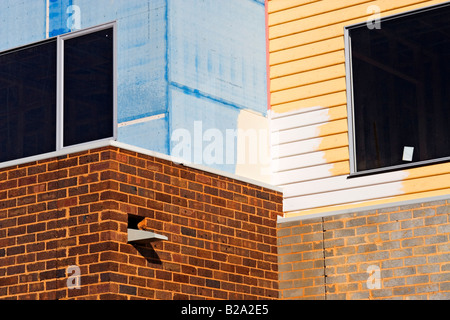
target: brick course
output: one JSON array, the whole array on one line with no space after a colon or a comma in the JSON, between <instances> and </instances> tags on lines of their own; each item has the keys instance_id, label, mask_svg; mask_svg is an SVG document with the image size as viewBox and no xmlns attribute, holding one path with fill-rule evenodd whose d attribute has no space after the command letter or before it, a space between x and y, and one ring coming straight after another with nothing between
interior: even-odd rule
<instances>
[{"instance_id":1,"label":"brick course","mask_svg":"<svg viewBox=\"0 0 450 320\"><path fill-rule=\"evenodd\" d=\"M165 160L113 147L104 147L74 154L39 161L0 170L0 299L250 299L279 298L276 235L276 219L282 212L282 197L278 192L230 178L175 164ZM127 226L133 218L141 228L168 236L168 241L158 241L143 245L127 244ZM67 268L72 265L80 266L81 289L67 289Z\"/></svg>"},{"instance_id":2,"label":"brick course","mask_svg":"<svg viewBox=\"0 0 450 320\"><path fill-rule=\"evenodd\" d=\"M450 200L446 200L407 206L389 208L280 223L278 225L280 299L450 299L450 217ZM380 273L380 288L369 289L367 282L372 273L366 272L370 266L378 266Z\"/></svg>"}]
</instances>

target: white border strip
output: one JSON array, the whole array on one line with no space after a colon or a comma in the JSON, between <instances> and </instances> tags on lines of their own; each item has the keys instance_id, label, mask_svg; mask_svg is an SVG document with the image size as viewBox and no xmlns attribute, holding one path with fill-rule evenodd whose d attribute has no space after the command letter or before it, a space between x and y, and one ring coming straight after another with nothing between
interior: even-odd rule
<instances>
[{"instance_id":1,"label":"white border strip","mask_svg":"<svg viewBox=\"0 0 450 320\"><path fill-rule=\"evenodd\" d=\"M110 146L119 148L134 152L135 152L173 162L187 167L222 176L275 191L282 192L282 188L271 185L266 183L240 176L231 173L201 165L194 164L185 162L185 160L174 157L150 150L109 139L105 139L69 147L59 150L47 153L0 163L0 169L16 166L47 159L66 155Z\"/></svg>"}]
</instances>

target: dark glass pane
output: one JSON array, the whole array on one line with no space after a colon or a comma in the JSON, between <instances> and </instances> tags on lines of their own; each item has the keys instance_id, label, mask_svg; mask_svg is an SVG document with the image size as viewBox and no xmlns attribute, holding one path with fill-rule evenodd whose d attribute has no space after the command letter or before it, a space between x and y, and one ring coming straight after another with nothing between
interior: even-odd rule
<instances>
[{"instance_id":1,"label":"dark glass pane","mask_svg":"<svg viewBox=\"0 0 450 320\"><path fill-rule=\"evenodd\" d=\"M56 41L52 40L47 42L0 54L0 162L36 155L56 150Z\"/></svg>"},{"instance_id":2,"label":"dark glass pane","mask_svg":"<svg viewBox=\"0 0 450 320\"><path fill-rule=\"evenodd\" d=\"M68 146L113 136L113 29L111 28L64 41L64 146Z\"/></svg>"},{"instance_id":3,"label":"dark glass pane","mask_svg":"<svg viewBox=\"0 0 450 320\"><path fill-rule=\"evenodd\" d=\"M358 171L422 161L450 156L450 23L450 5L435 9L386 20L381 22L381 29L370 29L364 26L350 30L352 49L352 58L356 153ZM412 161L403 159L404 147L414 147Z\"/></svg>"}]
</instances>

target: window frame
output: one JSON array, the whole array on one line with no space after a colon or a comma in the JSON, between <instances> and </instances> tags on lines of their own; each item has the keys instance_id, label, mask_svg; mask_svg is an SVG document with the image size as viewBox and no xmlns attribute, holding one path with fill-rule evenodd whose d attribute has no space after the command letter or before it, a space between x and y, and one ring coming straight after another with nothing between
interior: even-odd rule
<instances>
[{"instance_id":1,"label":"window frame","mask_svg":"<svg viewBox=\"0 0 450 320\"><path fill-rule=\"evenodd\" d=\"M56 134L56 150L62 150L70 147L87 145L95 141L101 141L114 139L117 140L118 131L117 108L117 32L116 21L72 32L57 36L57 111ZM71 39L110 28L113 29L113 106L113 136L111 137L94 140L69 146L64 146L64 42Z\"/></svg>"},{"instance_id":2,"label":"window frame","mask_svg":"<svg viewBox=\"0 0 450 320\"><path fill-rule=\"evenodd\" d=\"M93 144L101 144L107 141L113 140L117 140L118 134L117 101L117 25L116 21L110 22L87 28L48 38L2 51L0 54L7 54L12 52L47 43L51 41L56 41L56 121L56 129L55 133L56 149L50 152L5 161L0 163L2 168L4 164L11 165L24 161L21 159L33 159L37 157L41 158L46 155L59 154L65 151L80 149ZM113 110L113 135L110 137L102 138L68 146L64 146L64 56L64 41L99 31L112 28L113 36L112 52L113 56L112 66L113 90L112 94Z\"/></svg>"},{"instance_id":3,"label":"window frame","mask_svg":"<svg viewBox=\"0 0 450 320\"><path fill-rule=\"evenodd\" d=\"M345 61L346 83L347 113L349 146L349 155L350 173L348 178L364 176L373 174L389 172L434 164L436 164L450 161L450 156L445 157L419 161L416 162L378 168L358 171L357 169L355 123L354 108L353 83L352 74L353 76L352 61L352 49L350 31L367 25L367 21L362 22L350 25L344 26L344 39ZM387 16L380 19L381 25L386 21L405 17L428 11L450 6L450 1L448 2L432 5L421 8L415 9L400 13Z\"/></svg>"}]
</instances>

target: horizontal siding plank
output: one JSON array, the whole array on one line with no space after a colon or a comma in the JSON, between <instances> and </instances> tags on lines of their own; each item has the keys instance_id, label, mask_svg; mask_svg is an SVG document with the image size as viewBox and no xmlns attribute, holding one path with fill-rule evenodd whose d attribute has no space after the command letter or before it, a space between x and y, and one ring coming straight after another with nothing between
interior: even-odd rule
<instances>
[{"instance_id":1,"label":"horizontal siding plank","mask_svg":"<svg viewBox=\"0 0 450 320\"><path fill-rule=\"evenodd\" d=\"M290 115L290 116L278 118L271 118L271 124L270 129L272 132L295 128L310 125L316 124L330 120L329 113L331 109L325 108L321 108L321 109L300 113Z\"/></svg>"},{"instance_id":2,"label":"horizontal siding plank","mask_svg":"<svg viewBox=\"0 0 450 320\"><path fill-rule=\"evenodd\" d=\"M335 162L337 163L319 165L311 167L302 168L285 171L274 174L273 184L277 186L283 186L283 190L290 184L296 183L302 181L315 180L330 177L334 175L342 175L348 173L348 169L349 165L348 161Z\"/></svg>"},{"instance_id":3,"label":"horizontal siding plank","mask_svg":"<svg viewBox=\"0 0 450 320\"><path fill-rule=\"evenodd\" d=\"M277 186L281 186L300 181L303 181L319 179L329 177L331 176L331 170L334 164L325 164L312 167L302 168L281 172L274 174L273 184Z\"/></svg>"},{"instance_id":4,"label":"horizontal siding plank","mask_svg":"<svg viewBox=\"0 0 450 320\"><path fill-rule=\"evenodd\" d=\"M345 1L341 1L341 9L335 8L334 9L328 4L322 4L322 12L314 12L312 11L308 12L308 8L306 5L303 9L303 17L299 17L298 19L270 27L269 32L269 39L277 38L296 33L303 32L307 30L316 29L329 25L336 24L347 21L350 19L361 19L366 20L374 13L372 12L367 13L367 8L372 4L377 5L385 15L390 15L396 13L398 10L405 11L409 9L404 9L418 3L426 3L426 0L398 0L394 1L390 0L379 0L375 2L370 2L352 1L349 0Z\"/></svg>"},{"instance_id":5,"label":"horizontal siding plank","mask_svg":"<svg viewBox=\"0 0 450 320\"><path fill-rule=\"evenodd\" d=\"M272 93L274 92L307 85L314 83L318 83L324 81L345 77L345 64L339 64L337 65L331 66L310 71L308 71L274 79L270 83L270 89Z\"/></svg>"},{"instance_id":6,"label":"horizontal siding plank","mask_svg":"<svg viewBox=\"0 0 450 320\"><path fill-rule=\"evenodd\" d=\"M362 14L359 9L351 12L357 15L355 16L347 15L344 11L341 17L341 22L329 25L327 20L326 26L312 29L309 26L307 31L287 35L287 36L271 39L269 43L269 51L272 52L310 43L343 35L344 27L350 25L357 23L363 22L371 15L364 12ZM381 8L381 17L395 14L420 8L422 7L447 2L444 0L429 1L421 0L400 0L396 1L388 0L379 0L373 3ZM271 34L273 27L269 27L269 35L271 38ZM322 20L319 15L316 19ZM348 10L354 10L351 6Z\"/></svg>"},{"instance_id":7,"label":"horizontal siding plank","mask_svg":"<svg viewBox=\"0 0 450 320\"><path fill-rule=\"evenodd\" d=\"M331 191L356 188L360 187L397 181L403 181L402 188L405 194L411 194L426 191L432 191L446 186L450 187L449 171L450 167L450 163L446 163L428 167L414 168L415 173L411 175L410 170L405 170L383 173L380 174L347 179L347 176L334 177L313 181L302 182L291 184L283 190L286 198L311 194L326 194ZM280 162L280 169L284 164L288 169L289 164Z\"/></svg>"},{"instance_id":8,"label":"horizontal siding plank","mask_svg":"<svg viewBox=\"0 0 450 320\"><path fill-rule=\"evenodd\" d=\"M302 100L285 103L280 104L272 107L273 113L277 114L281 114L293 111L306 110L314 109L325 108L342 105L347 103L346 96L346 91L334 93Z\"/></svg>"},{"instance_id":9,"label":"horizontal siding plank","mask_svg":"<svg viewBox=\"0 0 450 320\"><path fill-rule=\"evenodd\" d=\"M322 40L329 39L337 37L342 37L344 33L344 26L358 22L358 20L350 20L349 22L328 26L322 28L310 30L305 32L294 34L280 38L273 39L269 41L269 51L273 52L311 43L317 42ZM270 34L270 28L269 31Z\"/></svg>"},{"instance_id":10,"label":"horizontal siding plank","mask_svg":"<svg viewBox=\"0 0 450 320\"><path fill-rule=\"evenodd\" d=\"M314 138L327 136L342 133L348 131L347 126L347 119L339 119L341 120L330 121L325 123L306 126L276 132L272 133L272 139L278 143L281 144L289 143L297 141L306 140Z\"/></svg>"},{"instance_id":11,"label":"horizontal siding plank","mask_svg":"<svg viewBox=\"0 0 450 320\"><path fill-rule=\"evenodd\" d=\"M426 177L415 179L411 179L404 181L392 181L375 185L361 186L362 187L335 191L330 191L309 195L288 198L284 200L284 210L289 211L304 210L319 207L340 205L355 202L366 201L403 195L407 196L411 194L415 194L443 190L450 188L450 174L446 173L432 177ZM289 188L295 188L298 186L290 185L283 188L283 192L288 194L293 192ZM405 189L409 191L405 193Z\"/></svg>"},{"instance_id":12,"label":"horizontal siding plank","mask_svg":"<svg viewBox=\"0 0 450 320\"><path fill-rule=\"evenodd\" d=\"M374 0L348 0L344 1L340 0L341 1L323 1L306 4L300 7L301 6L292 7L280 12L274 12L269 15L268 25L271 26L291 21L298 19L302 19L310 16L317 15L324 12L337 10L343 8L364 3L372 2ZM269 9L270 7L270 1L269 3Z\"/></svg>"},{"instance_id":13,"label":"horizontal siding plank","mask_svg":"<svg viewBox=\"0 0 450 320\"><path fill-rule=\"evenodd\" d=\"M326 67L345 63L345 54L344 50L340 50L342 51L333 52L315 56L309 58L298 60L292 61L274 66L270 68L270 75L271 79L284 76Z\"/></svg>"},{"instance_id":14,"label":"horizontal siding plank","mask_svg":"<svg viewBox=\"0 0 450 320\"><path fill-rule=\"evenodd\" d=\"M295 7L300 7L306 4L312 3L314 2L323 1L321 0L269 0L268 3L268 11L271 15L272 13L288 9Z\"/></svg>"},{"instance_id":15,"label":"horizontal siding plank","mask_svg":"<svg viewBox=\"0 0 450 320\"><path fill-rule=\"evenodd\" d=\"M344 42L341 37L337 37L304 45L300 45L283 50L274 52L270 54L269 58L269 62L270 66L291 61L298 60L318 55L332 52L340 50L344 50Z\"/></svg>"},{"instance_id":16,"label":"horizontal siding plank","mask_svg":"<svg viewBox=\"0 0 450 320\"><path fill-rule=\"evenodd\" d=\"M408 179L422 178L423 177L429 176L433 176L441 174L444 172L450 172L450 163L442 163L440 164L436 164L428 166L419 167L407 170L408 174Z\"/></svg>"},{"instance_id":17,"label":"horizontal siding plank","mask_svg":"<svg viewBox=\"0 0 450 320\"><path fill-rule=\"evenodd\" d=\"M344 76L340 78L334 79L308 85L275 92L271 93L271 104L274 105L282 103L291 101L304 99L308 98L322 95L333 92L346 91L346 80Z\"/></svg>"},{"instance_id":18,"label":"horizontal siding plank","mask_svg":"<svg viewBox=\"0 0 450 320\"><path fill-rule=\"evenodd\" d=\"M321 138L317 138L300 141L278 145L272 145L272 156L274 159L279 158L286 157L308 153L318 151L328 150L331 149L348 146L348 136L346 132L338 134L327 136Z\"/></svg>"},{"instance_id":19,"label":"horizontal siding plank","mask_svg":"<svg viewBox=\"0 0 450 320\"><path fill-rule=\"evenodd\" d=\"M401 195L403 194L401 182L391 182L377 185L361 187L356 189L348 189L329 192L325 194L318 194L295 197L284 199L283 206L284 211L297 211L321 207L333 206L351 203L360 202L391 197Z\"/></svg>"},{"instance_id":20,"label":"horizontal siding plank","mask_svg":"<svg viewBox=\"0 0 450 320\"><path fill-rule=\"evenodd\" d=\"M446 174L436 175L429 177L430 176L414 179L410 179L403 182L404 188L406 194L412 193L416 193L425 191L429 191L447 188L450 188L450 173L444 173Z\"/></svg>"},{"instance_id":21,"label":"horizontal siding plank","mask_svg":"<svg viewBox=\"0 0 450 320\"><path fill-rule=\"evenodd\" d=\"M346 161L349 160L349 152L348 147L339 148L322 151L314 152L305 154L282 158L274 161L274 172L281 170L286 171L324 164L328 164L336 162Z\"/></svg>"},{"instance_id":22,"label":"horizontal siding plank","mask_svg":"<svg viewBox=\"0 0 450 320\"><path fill-rule=\"evenodd\" d=\"M368 186L388 183L393 182L401 182L408 175L403 171L385 173L372 176L367 176L356 178L348 179L346 175L340 176L336 176L319 180L302 182L291 184L288 186L284 187L283 193L285 198L295 197L316 194L321 194L325 196L330 192L335 191L349 189L355 189Z\"/></svg>"},{"instance_id":23,"label":"horizontal siding plank","mask_svg":"<svg viewBox=\"0 0 450 320\"><path fill-rule=\"evenodd\" d=\"M271 131L277 131L296 128L320 123L330 121L346 118L347 112L347 108L345 105L330 108L326 108L297 114L293 114L287 117L278 118L272 119L271 126Z\"/></svg>"},{"instance_id":24,"label":"horizontal siding plank","mask_svg":"<svg viewBox=\"0 0 450 320\"><path fill-rule=\"evenodd\" d=\"M367 13L368 4L362 4L342 9L307 17L270 27L269 30L269 39L274 39L279 38L293 34L304 32L310 30L322 28L326 26L333 25L348 21L350 19L367 19L371 14Z\"/></svg>"}]
</instances>

